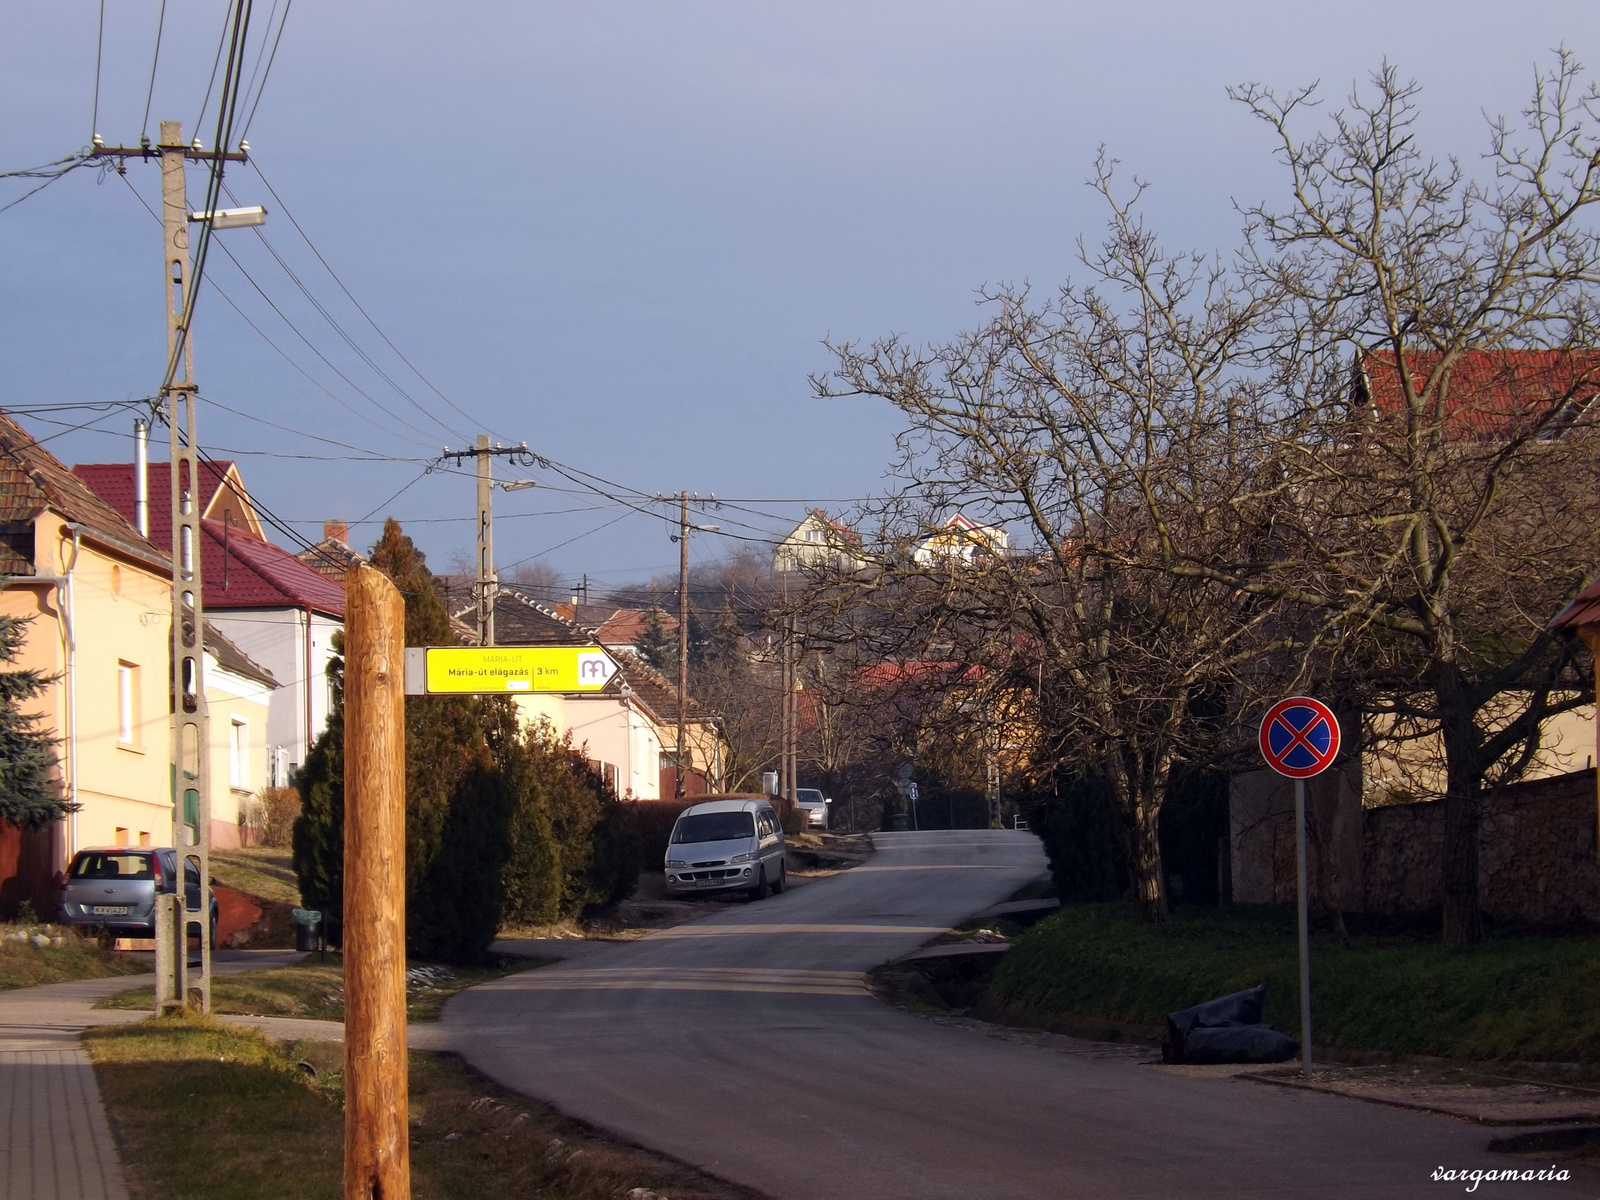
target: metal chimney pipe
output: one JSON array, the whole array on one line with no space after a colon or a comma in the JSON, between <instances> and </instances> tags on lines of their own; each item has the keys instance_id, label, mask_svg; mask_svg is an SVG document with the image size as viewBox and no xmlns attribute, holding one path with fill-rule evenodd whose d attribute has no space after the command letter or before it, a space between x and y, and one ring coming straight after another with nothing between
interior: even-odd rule
<instances>
[{"instance_id":1,"label":"metal chimney pipe","mask_svg":"<svg viewBox=\"0 0 1600 1200\"><path fill-rule=\"evenodd\" d=\"M148 423L142 419L136 419L134 425L135 463L135 524L141 536L149 537L148 470Z\"/></svg>"}]
</instances>

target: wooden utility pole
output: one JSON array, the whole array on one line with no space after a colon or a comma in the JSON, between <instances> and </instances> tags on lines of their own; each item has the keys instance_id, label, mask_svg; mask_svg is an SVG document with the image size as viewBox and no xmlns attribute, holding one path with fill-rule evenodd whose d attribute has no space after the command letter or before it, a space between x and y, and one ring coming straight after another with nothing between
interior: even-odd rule
<instances>
[{"instance_id":1,"label":"wooden utility pole","mask_svg":"<svg viewBox=\"0 0 1600 1200\"><path fill-rule=\"evenodd\" d=\"M689 635L689 606L688 593L689 571L689 523L688 516L689 494L684 490L680 496L680 562L679 585L678 668L677 736L676 743L675 798L686 796L685 770L686 756L686 719Z\"/></svg>"},{"instance_id":2,"label":"wooden utility pole","mask_svg":"<svg viewBox=\"0 0 1600 1200\"><path fill-rule=\"evenodd\" d=\"M345 689L345 799L343 934L345 982L345 1200L410 1200L404 935L405 855L404 826L404 603L397 589L380 571L358 564L346 574Z\"/></svg>"}]
</instances>

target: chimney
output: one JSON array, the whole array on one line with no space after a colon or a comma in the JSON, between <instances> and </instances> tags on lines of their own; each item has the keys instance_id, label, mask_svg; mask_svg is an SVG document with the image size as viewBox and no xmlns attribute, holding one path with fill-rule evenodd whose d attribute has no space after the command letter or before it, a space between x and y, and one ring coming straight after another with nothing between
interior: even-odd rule
<instances>
[{"instance_id":1,"label":"chimney","mask_svg":"<svg viewBox=\"0 0 1600 1200\"><path fill-rule=\"evenodd\" d=\"M324 521L324 540L332 540L348 546L349 528L347 522L335 519Z\"/></svg>"}]
</instances>

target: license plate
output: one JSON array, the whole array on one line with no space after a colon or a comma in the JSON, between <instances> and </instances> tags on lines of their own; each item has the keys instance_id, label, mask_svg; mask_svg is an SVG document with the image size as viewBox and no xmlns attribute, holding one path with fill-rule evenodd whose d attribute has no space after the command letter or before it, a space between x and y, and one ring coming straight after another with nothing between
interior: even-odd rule
<instances>
[{"instance_id":1,"label":"license plate","mask_svg":"<svg viewBox=\"0 0 1600 1200\"><path fill-rule=\"evenodd\" d=\"M129 906L124 905L120 906L110 905L96 905L91 907L91 910L94 915L103 915L107 916L116 915L127 915L129 912Z\"/></svg>"},{"instance_id":2,"label":"license plate","mask_svg":"<svg viewBox=\"0 0 1600 1200\"><path fill-rule=\"evenodd\" d=\"M696 886L703 888L720 886L724 881L720 879L702 879L696 881Z\"/></svg>"}]
</instances>

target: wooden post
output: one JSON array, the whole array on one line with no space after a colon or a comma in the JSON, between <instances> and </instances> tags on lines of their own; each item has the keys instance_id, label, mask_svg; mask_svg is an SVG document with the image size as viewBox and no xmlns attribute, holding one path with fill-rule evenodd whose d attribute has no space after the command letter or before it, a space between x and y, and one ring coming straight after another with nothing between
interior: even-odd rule
<instances>
[{"instance_id":1,"label":"wooden post","mask_svg":"<svg viewBox=\"0 0 1600 1200\"><path fill-rule=\"evenodd\" d=\"M346 574L345 737L345 802L343 933L345 984L345 1200L410 1200L404 936L404 608L400 593L381 572L359 564Z\"/></svg>"}]
</instances>

